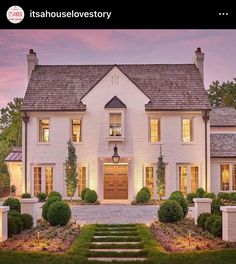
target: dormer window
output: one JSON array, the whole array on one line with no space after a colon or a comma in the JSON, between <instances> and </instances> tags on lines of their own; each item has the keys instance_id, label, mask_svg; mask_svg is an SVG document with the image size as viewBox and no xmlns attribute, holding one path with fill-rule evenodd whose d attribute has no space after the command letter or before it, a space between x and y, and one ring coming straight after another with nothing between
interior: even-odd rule
<instances>
[{"instance_id":1,"label":"dormer window","mask_svg":"<svg viewBox=\"0 0 236 264\"><path fill-rule=\"evenodd\" d=\"M107 110L108 117L107 122L108 120L108 138L107 136L108 141L123 141L124 139L124 110L126 109L126 105L117 97L115 96L105 105L105 109Z\"/></svg>"}]
</instances>

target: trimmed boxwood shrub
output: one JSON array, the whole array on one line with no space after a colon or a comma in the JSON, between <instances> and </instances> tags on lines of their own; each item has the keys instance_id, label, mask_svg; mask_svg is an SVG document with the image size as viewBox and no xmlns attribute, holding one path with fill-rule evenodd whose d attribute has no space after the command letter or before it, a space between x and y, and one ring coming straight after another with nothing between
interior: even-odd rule
<instances>
[{"instance_id":1,"label":"trimmed boxwood shrub","mask_svg":"<svg viewBox=\"0 0 236 264\"><path fill-rule=\"evenodd\" d=\"M30 229L33 225L33 217L29 214L24 213L26 214L22 214L21 213L20 218L23 224L23 229Z\"/></svg>"},{"instance_id":2,"label":"trimmed boxwood shrub","mask_svg":"<svg viewBox=\"0 0 236 264\"><path fill-rule=\"evenodd\" d=\"M31 194L29 193L23 193L21 196L21 198L24 198L22 199L27 198L31 198Z\"/></svg>"},{"instance_id":3,"label":"trimmed boxwood shrub","mask_svg":"<svg viewBox=\"0 0 236 264\"><path fill-rule=\"evenodd\" d=\"M84 188L81 192L81 199L84 200L85 199L85 195L88 190L91 190L88 188Z\"/></svg>"},{"instance_id":4,"label":"trimmed boxwood shrub","mask_svg":"<svg viewBox=\"0 0 236 264\"><path fill-rule=\"evenodd\" d=\"M63 226L67 224L71 217L71 210L68 204L64 202L60 201L56 201L58 202L55 202L49 206L48 211L47 217L49 222L52 226L54 226L58 225Z\"/></svg>"},{"instance_id":5,"label":"trimmed boxwood shrub","mask_svg":"<svg viewBox=\"0 0 236 264\"><path fill-rule=\"evenodd\" d=\"M21 232L23 229L23 224L21 218L19 217L9 215L8 220L8 235L10 236L12 235L21 233Z\"/></svg>"},{"instance_id":6,"label":"trimmed boxwood shrub","mask_svg":"<svg viewBox=\"0 0 236 264\"><path fill-rule=\"evenodd\" d=\"M193 203L193 199L196 198L196 193L188 193L186 196L186 200L187 200L189 204Z\"/></svg>"},{"instance_id":7,"label":"trimmed boxwood shrub","mask_svg":"<svg viewBox=\"0 0 236 264\"><path fill-rule=\"evenodd\" d=\"M204 230L205 228L205 223L207 219L207 218L211 216L211 213L203 213L199 215L197 221L197 225L203 228Z\"/></svg>"},{"instance_id":8,"label":"trimmed boxwood shrub","mask_svg":"<svg viewBox=\"0 0 236 264\"><path fill-rule=\"evenodd\" d=\"M47 194L43 192L39 192L41 193L37 193L37 197L39 201L40 202L44 202L46 199L47 198ZM51 197L57 196L60 197L57 195L55 195Z\"/></svg>"},{"instance_id":9,"label":"trimmed boxwood shrub","mask_svg":"<svg viewBox=\"0 0 236 264\"><path fill-rule=\"evenodd\" d=\"M217 198L212 200L211 208L211 212L214 214L221 214L220 207L221 205L222 207L223 203L221 199Z\"/></svg>"},{"instance_id":10,"label":"trimmed boxwood shrub","mask_svg":"<svg viewBox=\"0 0 236 264\"><path fill-rule=\"evenodd\" d=\"M197 198L203 198L206 192L205 191L203 188L198 188L196 191Z\"/></svg>"},{"instance_id":11,"label":"trimmed boxwood shrub","mask_svg":"<svg viewBox=\"0 0 236 264\"><path fill-rule=\"evenodd\" d=\"M8 212L8 216L16 217L20 217L20 213L19 212L15 210L12 210Z\"/></svg>"},{"instance_id":12,"label":"trimmed boxwood shrub","mask_svg":"<svg viewBox=\"0 0 236 264\"><path fill-rule=\"evenodd\" d=\"M215 199L216 197L215 193L211 192L208 193L207 191L204 195L204 198L208 198Z\"/></svg>"},{"instance_id":13,"label":"trimmed boxwood shrub","mask_svg":"<svg viewBox=\"0 0 236 264\"><path fill-rule=\"evenodd\" d=\"M49 198L48 199L44 205L43 204L42 212L42 216L46 221L47 219L47 215L49 206L55 202L60 201L61 201L61 198L58 196L53 196Z\"/></svg>"},{"instance_id":14,"label":"trimmed boxwood shrub","mask_svg":"<svg viewBox=\"0 0 236 264\"><path fill-rule=\"evenodd\" d=\"M49 198L54 197L56 196L60 198L61 201L62 199L62 197L60 193L55 191L53 191L49 193L48 198L49 200Z\"/></svg>"},{"instance_id":15,"label":"trimmed boxwood shrub","mask_svg":"<svg viewBox=\"0 0 236 264\"><path fill-rule=\"evenodd\" d=\"M158 212L158 217L160 222L175 222L179 221L183 219L183 211L179 203L173 200L166 200L161 204L159 209Z\"/></svg>"},{"instance_id":16,"label":"trimmed boxwood shrub","mask_svg":"<svg viewBox=\"0 0 236 264\"><path fill-rule=\"evenodd\" d=\"M236 193L232 192L231 194L230 192L230 200L232 201L236 201Z\"/></svg>"},{"instance_id":17,"label":"trimmed boxwood shrub","mask_svg":"<svg viewBox=\"0 0 236 264\"><path fill-rule=\"evenodd\" d=\"M88 190L86 193L84 198L87 203L94 203L96 202L98 197L96 192L93 190Z\"/></svg>"},{"instance_id":18,"label":"trimmed boxwood shrub","mask_svg":"<svg viewBox=\"0 0 236 264\"><path fill-rule=\"evenodd\" d=\"M210 216L206 219L205 225L205 229L211 233L215 236L221 236L222 232L222 217L218 215L214 214Z\"/></svg>"},{"instance_id":19,"label":"trimmed boxwood shrub","mask_svg":"<svg viewBox=\"0 0 236 264\"><path fill-rule=\"evenodd\" d=\"M173 196L178 195L182 196L183 197L184 197L183 193L180 191L175 191L171 193L170 198Z\"/></svg>"},{"instance_id":20,"label":"trimmed boxwood shrub","mask_svg":"<svg viewBox=\"0 0 236 264\"><path fill-rule=\"evenodd\" d=\"M147 187L143 187L140 191L144 191L148 193L149 197L148 201L149 199L150 201L151 196L151 192L150 191Z\"/></svg>"},{"instance_id":21,"label":"trimmed boxwood shrub","mask_svg":"<svg viewBox=\"0 0 236 264\"><path fill-rule=\"evenodd\" d=\"M3 206L9 206L10 208L10 210L15 210L19 212L20 214L21 208L20 201L18 199L14 198L8 198L8 199L4 201Z\"/></svg>"},{"instance_id":22,"label":"trimmed boxwood shrub","mask_svg":"<svg viewBox=\"0 0 236 264\"><path fill-rule=\"evenodd\" d=\"M219 192L217 196L218 199L223 200L229 201L230 199L230 195L231 197L230 193L223 192Z\"/></svg>"},{"instance_id":23,"label":"trimmed boxwood shrub","mask_svg":"<svg viewBox=\"0 0 236 264\"><path fill-rule=\"evenodd\" d=\"M137 203L147 203L150 199L150 195L147 191L143 190L141 190L137 193L136 198Z\"/></svg>"},{"instance_id":24,"label":"trimmed boxwood shrub","mask_svg":"<svg viewBox=\"0 0 236 264\"><path fill-rule=\"evenodd\" d=\"M169 199L172 200L173 200L179 203L179 204L182 208L183 212L183 217L185 217L187 215L188 211L188 203L186 199L181 195L183 194L175 193L174 194L172 193Z\"/></svg>"}]
</instances>

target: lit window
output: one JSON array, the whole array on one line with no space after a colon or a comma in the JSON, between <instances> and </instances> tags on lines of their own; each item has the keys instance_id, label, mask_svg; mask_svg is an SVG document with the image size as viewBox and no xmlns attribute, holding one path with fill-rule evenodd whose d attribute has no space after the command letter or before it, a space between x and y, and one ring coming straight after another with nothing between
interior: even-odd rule
<instances>
[{"instance_id":1,"label":"lit window","mask_svg":"<svg viewBox=\"0 0 236 264\"><path fill-rule=\"evenodd\" d=\"M49 142L49 119L41 119L43 120L39 120L39 142Z\"/></svg>"},{"instance_id":2,"label":"lit window","mask_svg":"<svg viewBox=\"0 0 236 264\"><path fill-rule=\"evenodd\" d=\"M187 166L179 166L179 192L180 190L183 194L187 194Z\"/></svg>"},{"instance_id":3,"label":"lit window","mask_svg":"<svg viewBox=\"0 0 236 264\"><path fill-rule=\"evenodd\" d=\"M233 165L232 170L232 190L235 191L236 191L236 165Z\"/></svg>"},{"instance_id":4,"label":"lit window","mask_svg":"<svg viewBox=\"0 0 236 264\"><path fill-rule=\"evenodd\" d=\"M86 167L83 167L79 166L78 175L78 196L81 196L81 192L86 186Z\"/></svg>"},{"instance_id":5,"label":"lit window","mask_svg":"<svg viewBox=\"0 0 236 264\"><path fill-rule=\"evenodd\" d=\"M223 165L219 166L221 167L221 190L224 191L228 191L229 189L229 182L230 178L229 171L229 165L227 164L228 165Z\"/></svg>"},{"instance_id":6,"label":"lit window","mask_svg":"<svg viewBox=\"0 0 236 264\"><path fill-rule=\"evenodd\" d=\"M160 140L160 121L157 119L150 118L149 120L150 124L149 123L150 129L150 142L155 143L155 142L159 142Z\"/></svg>"},{"instance_id":7,"label":"lit window","mask_svg":"<svg viewBox=\"0 0 236 264\"><path fill-rule=\"evenodd\" d=\"M109 131L109 135L112 136L122 136L122 118L121 113L110 113L110 114L109 118L110 116L109 125L110 123Z\"/></svg>"},{"instance_id":8,"label":"lit window","mask_svg":"<svg viewBox=\"0 0 236 264\"><path fill-rule=\"evenodd\" d=\"M199 172L199 168L196 166L192 166L191 169L191 192L195 192L198 187L198 182Z\"/></svg>"},{"instance_id":9,"label":"lit window","mask_svg":"<svg viewBox=\"0 0 236 264\"><path fill-rule=\"evenodd\" d=\"M45 169L45 190L46 194L48 194L53 191L53 167L49 166L46 166Z\"/></svg>"},{"instance_id":10,"label":"lit window","mask_svg":"<svg viewBox=\"0 0 236 264\"><path fill-rule=\"evenodd\" d=\"M41 192L42 182L42 180L41 167L34 167L34 196L38 196L36 195Z\"/></svg>"},{"instance_id":11,"label":"lit window","mask_svg":"<svg viewBox=\"0 0 236 264\"><path fill-rule=\"evenodd\" d=\"M80 142L81 140L81 120L72 120L72 142Z\"/></svg>"},{"instance_id":12,"label":"lit window","mask_svg":"<svg viewBox=\"0 0 236 264\"><path fill-rule=\"evenodd\" d=\"M182 119L182 141L187 143L188 142L192 142L192 120L190 119Z\"/></svg>"},{"instance_id":13,"label":"lit window","mask_svg":"<svg viewBox=\"0 0 236 264\"><path fill-rule=\"evenodd\" d=\"M146 174L145 185L149 190L151 194L151 198L153 198L154 192L154 182L153 167L146 167Z\"/></svg>"}]
</instances>

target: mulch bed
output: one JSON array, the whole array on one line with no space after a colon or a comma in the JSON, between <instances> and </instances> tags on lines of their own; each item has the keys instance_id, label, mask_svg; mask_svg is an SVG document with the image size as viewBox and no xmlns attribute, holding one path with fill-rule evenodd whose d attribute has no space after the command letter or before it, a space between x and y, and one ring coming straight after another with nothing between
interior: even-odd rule
<instances>
[{"instance_id":1,"label":"mulch bed","mask_svg":"<svg viewBox=\"0 0 236 264\"><path fill-rule=\"evenodd\" d=\"M13 236L6 241L0 243L0 249L15 250L36 252L39 251L62 253L65 253L69 248L78 236L80 232L79 226L74 223L69 223L63 227L58 226L54 227L49 225L46 221L40 221L36 227L29 230L24 230L21 234ZM39 233L39 241L38 238L38 231Z\"/></svg>"},{"instance_id":2,"label":"mulch bed","mask_svg":"<svg viewBox=\"0 0 236 264\"><path fill-rule=\"evenodd\" d=\"M192 219L185 219L181 221L176 223L162 223L158 222L154 223L151 227L151 231L155 237L161 245L166 251L173 252L195 251L198 250L215 250L230 247L236 247L236 243L230 243L223 241L219 238L216 238L206 231L203 231L202 228L195 226ZM189 237L189 233L191 233L190 239Z\"/></svg>"}]
</instances>

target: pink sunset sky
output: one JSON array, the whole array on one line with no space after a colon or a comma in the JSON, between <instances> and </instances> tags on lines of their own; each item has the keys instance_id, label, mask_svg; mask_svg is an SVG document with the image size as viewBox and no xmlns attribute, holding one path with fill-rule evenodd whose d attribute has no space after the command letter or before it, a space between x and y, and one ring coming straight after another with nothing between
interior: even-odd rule
<instances>
[{"instance_id":1,"label":"pink sunset sky","mask_svg":"<svg viewBox=\"0 0 236 264\"><path fill-rule=\"evenodd\" d=\"M40 64L121 64L139 63L143 64L148 63L191 63L194 52L200 46L205 54L205 87L207 88L212 81L217 80L221 81L233 80L236 76L236 30L0 30L0 108L4 106L15 97L23 97L27 86L27 67L26 56L30 48L35 49Z\"/></svg>"}]
</instances>

